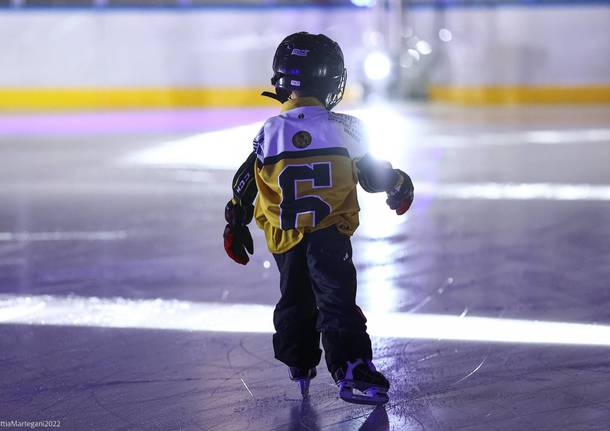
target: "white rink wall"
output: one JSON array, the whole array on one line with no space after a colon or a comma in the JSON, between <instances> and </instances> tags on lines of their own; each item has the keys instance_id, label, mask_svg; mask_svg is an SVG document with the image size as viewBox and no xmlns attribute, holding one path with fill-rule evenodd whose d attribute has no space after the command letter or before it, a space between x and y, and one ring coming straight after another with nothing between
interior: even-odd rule
<instances>
[{"instance_id":1,"label":"white rink wall","mask_svg":"<svg viewBox=\"0 0 610 431\"><path fill-rule=\"evenodd\" d=\"M87 10L0 12L0 87L161 87L165 86L190 87L248 87L269 85L273 54L278 44L286 35L301 30L319 33L323 32L339 41L344 50L351 70L363 44L361 29L369 26L370 15L366 10L347 8L324 10L316 8L222 9L212 8L183 11L141 9L97 11Z\"/></svg>"},{"instance_id":2,"label":"white rink wall","mask_svg":"<svg viewBox=\"0 0 610 431\"><path fill-rule=\"evenodd\" d=\"M528 7L511 5L492 7L451 8L444 10L418 9L407 15L408 23L418 36L432 42L434 64L432 70L432 81L439 84L476 86L483 85L593 85L610 83L610 2L606 5L579 5L575 2L561 6L534 6ZM448 43L440 41L438 34L440 28L449 29L452 39Z\"/></svg>"},{"instance_id":3,"label":"white rink wall","mask_svg":"<svg viewBox=\"0 0 610 431\"><path fill-rule=\"evenodd\" d=\"M337 40L344 49L351 84L362 79L362 62L375 40L373 30L387 31L389 27L381 12L370 9L346 7L325 8L309 7L212 7L181 10L163 9L0 9L0 100L0 108L11 108L11 98L21 97L18 91L29 91L28 100L20 105L37 104L35 90L46 89L65 91L120 89L247 89L268 87L274 49L284 36L296 31L323 32ZM414 84L424 87L549 86L587 87L595 93L601 85L606 98L610 93L610 2L597 1L569 2L559 0L554 4L464 6L437 8L419 6L407 11L403 17L403 35L411 32L431 45L432 52L419 60L409 71L401 70L401 74L415 76ZM447 42L440 41L438 32L442 28L449 30L453 39ZM409 43L406 37L402 42L403 55ZM47 97L44 107L51 105L53 95ZM75 104L84 99L72 95ZM202 104L215 104L206 98Z\"/></svg>"}]
</instances>

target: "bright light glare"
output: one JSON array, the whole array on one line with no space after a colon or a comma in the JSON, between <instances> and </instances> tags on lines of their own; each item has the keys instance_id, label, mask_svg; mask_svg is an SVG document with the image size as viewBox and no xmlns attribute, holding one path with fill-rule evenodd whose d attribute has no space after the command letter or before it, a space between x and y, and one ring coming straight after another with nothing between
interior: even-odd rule
<instances>
[{"instance_id":1,"label":"bright light glare","mask_svg":"<svg viewBox=\"0 0 610 431\"><path fill-rule=\"evenodd\" d=\"M264 123L260 122L191 136L185 138L167 142L159 146L128 155L123 162L148 165L157 165L166 167L179 168L204 167L214 169L236 169L252 151L252 142Z\"/></svg>"},{"instance_id":2,"label":"bright light glare","mask_svg":"<svg viewBox=\"0 0 610 431\"><path fill-rule=\"evenodd\" d=\"M364 70L367 77L371 80L375 81L379 81L384 80L388 78L390 74L392 65L390 59L388 55L380 51L376 51L369 54L366 58L364 62Z\"/></svg>"},{"instance_id":3,"label":"bright light glare","mask_svg":"<svg viewBox=\"0 0 610 431\"><path fill-rule=\"evenodd\" d=\"M375 157L395 163L400 160L404 166L404 162L412 148L408 145L416 132L413 128L413 121L406 121L405 117L389 106L379 105L365 109L348 111L348 113L360 118L366 126L369 148L369 152Z\"/></svg>"},{"instance_id":4,"label":"bright light glare","mask_svg":"<svg viewBox=\"0 0 610 431\"><path fill-rule=\"evenodd\" d=\"M352 4L356 5L354 6L365 7L373 7L376 2L376 0L351 0Z\"/></svg>"},{"instance_id":5,"label":"bright light glare","mask_svg":"<svg viewBox=\"0 0 610 431\"><path fill-rule=\"evenodd\" d=\"M444 42L450 42L452 39L452 35L451 31L445 28L443 28L439 30L439 39Z\"/></svg>"},{"instance_id":6,"label":"bright light glare","mask_svg":"<svg viewBox=\"0 0 610 431\"><path fill-rule=\"evenodd\" d=\"M435 183L417 182L416 187L416 194L432 196L436 198L502 200L547 200L570 201L610 201L610 186L578 184L530 183L515 184L507 183Z\"/></svg>"},{"instance_id":7,"label":"bright light glare","mask_svg":"<svg viewBox=\"0 0 610 431\"><path fill-rule=\"evenodd\" d=\"M521 343L587 345L610 346L610 326L539 321L492 318L401 313L386 313L380 314L368 313L367 317L369 330L372 335L401 338L475 341Z\"/></svg>"},{"instance_id":8,"label":"bright light glare","mask_svg":"<svg viewBox=\"0 0 610 431\"><path fill-rule=\"evenodd\" d=\"M574 129L570 130L543 130L504 132L494 133L487 132L479 133L469 133L467 136L454 134L450 135L436 134L426 134L418 145L440 148L460 148L482 146L502 146L529 145L533 144L542 145L553 145L571 143L595 143L606 144L610 139L610 129Z\"/></svg>"},{"instance_id":9,"label":"bright light glare","mask_svg":"<svg viewBox=\"0 0 610 431\"><path fill-rule=\"evenodd\" d=\"M0 242L36 242L59 241L103 241L122 240L127 238L127 232L125 231L65 231L56 231L54 232L0 232Z\"/></svg>"},{"instance_id":10,"label":"bright light glare","mask_svg":"<svg viewBox=\"0 0 610 431\"><path fill-rule=\"evenodd\" d=\"M416 43L416 47L417 51L423 55L429 55L432 51L430 44L426 41L424 40L420 40Z\"/></svg>"},{"instance_id":11,"label":"bright light glare","mask_svg":"<svg viewBox=\"0 0 610 431\"><path fill-rule=\"evenodd\" d=\"M131 328L228 332L245 332L268 333L273 331L272 320L268 318L274 307L262 305L199 303L185 301L156 299L152 300L140 300L117 298L38 296L27 297L8 295L0 295L0 323L11 324L52 325L118 328Z\"/></svg>"},{"instance_id":12,"label":"bright light glare","mask_svg":"<svg viewBox=\"0 0 610 431\"><path fill-rule=\"evenodd\" d=\"M397 217L395 212L390 210L385 202L386 194L384 193L375 194L371 193L359 193L358 198L361 210L359 233L365 237L372 239L378 240L391 237L398 233L400 225L406 221L409 217ZM387 261L387 253L392 252L392 247L384 241L378 241L373 244L367 244L365 253L367 262L377 264L382 264ZM377 248L376 252L369 256L369 250ZM395 251L400 253L400 250Z\"/></svg>"},{"instance_id":13,"label":"bright light glare","mask_svg":"<svg viewBox=\"0 0 610 431\"><path fill-rule=\"evenodd\" d=\"M0 295L0 324L14 324L145 329L253 333L273 333L272 315L274 307L269 305L202 303L173 300L139 300L119 298L32 296ZM610 326L600 325L459 316L415 314L407 313L367 312L369 332L374 336L417 339L556 344L610 346Z\"/></svg>"}]
</instances>

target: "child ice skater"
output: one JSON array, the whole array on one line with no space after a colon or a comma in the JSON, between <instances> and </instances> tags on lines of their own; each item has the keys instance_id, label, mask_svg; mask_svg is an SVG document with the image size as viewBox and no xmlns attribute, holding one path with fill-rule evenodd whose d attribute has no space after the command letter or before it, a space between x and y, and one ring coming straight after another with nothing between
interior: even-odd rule
<instances>
[{"instance_id":1,"label":"child ice skater","mask_svg":"<svg viewBox=\"0 0 610 431\"><path fill-rule=\"evenodd\" d=\"M279 268L281 297L275 309L273 344L275 357L289 367L289 377L299 383L303 397L307 395L310 380L316 376L316 367L321 359L320 340L321 335L327 367L339 388L340 397L349 403L382 404L388 401L389 381L373 366L371 345L364 314L356 304L356 271L353 263L350 237L358 227L357 183L367 192L386 192L388 206L402 216L413 202L413 185L408 175L387 163L375 160L368 154L361 123L356 117L331 112L343 97L346 79L343 55L337 43L325 36L301 32L289 36L281 42L274 55L272 84L276 93L262 93L283 103L280 115L268 119L254 140L254 150L235 175L233 182L233 197L225 207L224 247L228 255L238 263L246 264L253 253L253 242L247 225L253 218L265 234L267 244Z\"/></svg>"}]
</instances>

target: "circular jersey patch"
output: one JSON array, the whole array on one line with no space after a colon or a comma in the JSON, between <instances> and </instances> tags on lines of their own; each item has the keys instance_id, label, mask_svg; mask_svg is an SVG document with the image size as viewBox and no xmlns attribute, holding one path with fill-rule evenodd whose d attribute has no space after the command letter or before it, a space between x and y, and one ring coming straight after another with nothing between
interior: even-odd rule
<instances>
[{"instance_id":1,"label":"circular jersey patch","mask_svg":"<svg viewBox=\"0 0 610 431\"><path fill-rule=\"evenodd\" d=\"M295 147L300 148L305 148L311 144L312 140L312 138L310 134L306 131L298 131L292 138L292 142Z\"/></svg>"}]
</instances>

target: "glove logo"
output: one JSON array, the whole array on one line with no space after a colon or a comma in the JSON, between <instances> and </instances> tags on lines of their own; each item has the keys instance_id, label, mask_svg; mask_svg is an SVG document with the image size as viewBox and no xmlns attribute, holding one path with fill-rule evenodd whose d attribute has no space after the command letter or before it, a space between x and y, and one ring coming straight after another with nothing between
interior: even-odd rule
<instances>
[{"instance_id":1,"label":"glove logo","mask_svg":"<svg viewBox=\"0 0 610 431\"><path fill-rule=\"evenodd\" d=\"M311 134L306 131L298 131L292 138L292 142L295 147L302 149L308 147L311 143L312 142L312 138Z\"/></svg>"}]
</instances>

